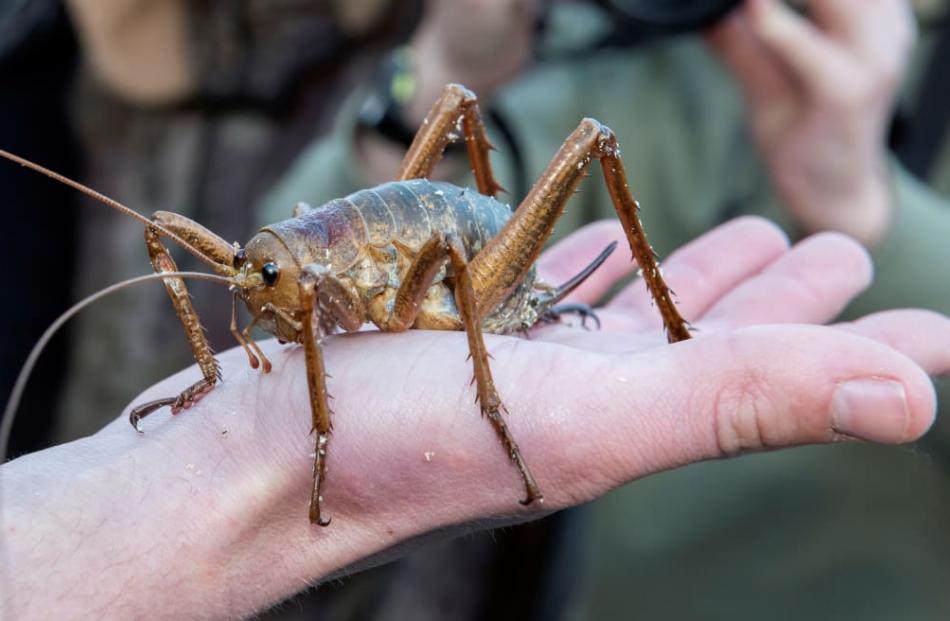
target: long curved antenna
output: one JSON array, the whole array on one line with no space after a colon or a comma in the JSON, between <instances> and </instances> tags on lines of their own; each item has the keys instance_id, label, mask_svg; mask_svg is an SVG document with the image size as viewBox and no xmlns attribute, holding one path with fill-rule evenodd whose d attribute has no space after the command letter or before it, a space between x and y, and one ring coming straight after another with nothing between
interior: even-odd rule
<instances>
[{"instance_id":1,"label":"long curved antenna","mask_svg":"<svg viewBox=\"0 0 950 621\"><path fill-rule=\"evenodd\" d=\"M57 318L46 330L34 346L20 371L0 422L0 466L5 462L8 444L12 429L14 416L29 377L41 353L49 341L66 322L85 307L110 294L130 286L145 282L173 277L198 279L231 284L230 279L221 276L199 272L164 272L135 277L109 286L88 296L74 305Z\"/></svg>"},{"instance_id":2,"label":"long curved antenna","mask_svg":"<svg viewBox=\"0 0 950 621\"><path fill-rule=\"evenodd\" d=\"M10 160L20 165L31 169L68 186L147 225L161 232L197 258L212 267L221 267L189 243L169 230L119 202L88 187L40 165L2 149L0 149L0 157Z\"/></svg>"}]
</instances>

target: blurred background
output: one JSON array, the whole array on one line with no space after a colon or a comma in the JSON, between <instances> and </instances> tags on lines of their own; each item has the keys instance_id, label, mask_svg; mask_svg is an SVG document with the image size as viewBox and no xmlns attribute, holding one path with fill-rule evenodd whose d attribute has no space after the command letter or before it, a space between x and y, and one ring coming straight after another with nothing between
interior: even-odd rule
<instances>
[{"instance_id":1,"label":"blurred background","mask_svg":"<svg viewBox=\"0 0 950 621\"><path fill-rule=\"evenodd\" d=\"M864 242L875 260L877 282L844 315L914 305L950 314L950 149L948 145L950 18L945 0L814 0L787 7L773 1L309 0L6 0L0 8L0 146L74 178L144 213L167 209L191 217L230 241L244 242L262 225L289 217L297 200L317 204L391 178L426 111L447 82L460 82L477 92L492 141L497 175L515 206L583 116L595 117L615 130L648 233L661 256L733 216L756 213L777 221L794 240L820 230L840 230ZM701 464L638 481L594 503L528 525L432 546L406 559L311 590L263 615L267 619L538 619L695 618L946 619L950 604L950 426L944 413L924 440L912 447L828 446ZM5 401L32 344L68 304L110 283L150 271L140 226L52 181L0 162L0 186L7 233L0 252L7 268L0 392ZM163 287L145 286L114 295L81 314L48 350L30 382L12 435L12 457L96 432L141 390L192 361ZM228 294L218 286L189 284L214 349L230 348ZM601 179L594 174L570 204L554 238L613 212ZM463 152L449 149L438 175L473 186ZM186 253L175 253L181 269L201 269Z\"/></svg>"}]
</instances>

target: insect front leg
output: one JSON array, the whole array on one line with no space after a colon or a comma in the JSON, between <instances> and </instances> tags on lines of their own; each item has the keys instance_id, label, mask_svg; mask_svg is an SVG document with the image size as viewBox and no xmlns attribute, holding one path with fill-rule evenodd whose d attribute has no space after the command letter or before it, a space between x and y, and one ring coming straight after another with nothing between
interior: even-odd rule
<instances>
[{"instance_id":1,"label":"insect front leg","mask_svg":"<svg viewBox=\"0 0 950 621\"><path fill-rule=\"evenodd\" d=\"M212 388L220 377L220 369L191 301L184 281L179 278L168 278L163 281L178 316L184 328L186 336L194 356L202 373L202 379L187 388L177 396L159 399L134 407L130 414L130 422L138 431L141 419L164 406L170 406L174 415L191 406ZM153 218L156 222L189 242L205 256L211 258L219 266L218 271L229 275L233 274L234 248L219 237L196 223L182 216L159 211ZM178 271L175 262L162 242L159 230L147 225L145 232L146 245L150 260L156 273Z\"/></svg>"},{"instance_id":2,"label":"insect front leg","mask_svg":"<svg viewBox=\"0 0 950 621\"><path fill-rule=\"evenodd\" d=\"M468 341L471 358L473 362L478 402L483 415L488 418L509 455L519 469L526 489L526 498L520 502L525 505L544 498L502 416L503 405L494 384L480 323L476 310L475 296L469 276L464 252L457 240L447 239L440 233L436 233L422 247L410 266L402 283L397 291L391 314L379 327L385 331L401 331L411 327L419 312L420 304L438 271L447 260L451 262L455 278L455 300Z\"/></svg>"}]
</instances>

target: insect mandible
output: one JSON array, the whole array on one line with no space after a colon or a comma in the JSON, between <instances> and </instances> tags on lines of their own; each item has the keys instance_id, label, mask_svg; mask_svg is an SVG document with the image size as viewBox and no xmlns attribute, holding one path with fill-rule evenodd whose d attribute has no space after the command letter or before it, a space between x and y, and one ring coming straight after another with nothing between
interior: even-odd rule
<instances>
[{"instance_id":1,"label":"insect mandible","mask_svg":"<svg viewBox=\"0 0 950 621\"><path fill-rule=\"evenodd\" d=\"M459 84L449 84L424 120L393 182L359 191L314 209L300 202L289 219L263 228L243 247L228 242L191 219L169 212L157 212L148 220L124 206L44 168L1 150L0 155L63 181L146 223L145 240L150 260L157 274L178 272L162 238L168 238L192 252L228 280L233 294L231 332L246 352L251 366L269 372L272 366L250 334L256 325L286 343L298 343L304 347L315 447L309 517L312 523L324 526L322 488L331 433L331 419L321 338L339 330L354 331L370 322L383 331L399 332L412 328L465 331L474 368L477 401L521 475L526 492L522 505L544 498L502 415L504 408L492 378L482 332L505 334L525 330L566 310L587 313L589 309L557 305L604 261L614 247L608 247L577 275L556 288L537 279L534 264L591 161L599 159L610 196L644 280L661 315L669 342L690 339L688 325L678 312L638 218L639 207L629 191L615 135L597 121L585 118L569 136L515 212L493 198L498 190L488 157L491 148L474 94ZM219 368L181 278L169 276L163 280L203 377L179 394L135 406L129 420L138 431L141 419L166 405L175 413L192 406L219 381ZM479 192L428 179L448 144L462 135ZM237 328L236 301L244 301L253 319L245 328Z\"/></svg>"}]
</instances>

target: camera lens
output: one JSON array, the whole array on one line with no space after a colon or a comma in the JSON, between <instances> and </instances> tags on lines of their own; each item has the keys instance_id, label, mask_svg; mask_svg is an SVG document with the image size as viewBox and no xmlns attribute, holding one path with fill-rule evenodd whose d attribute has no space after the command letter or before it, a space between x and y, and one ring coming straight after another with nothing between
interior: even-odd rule
<instances>
[{"instance_id":1,"label":"camera lens","mask_svg":"<svg viewBox=\"0 0 950 621\"><path fill-rule=\"evenodd\" d=\"M739 4L742 0L599 0L610 12L626 20L635 22L649 30L668 32L684 32L699 29L709 25L720 19L731 9Z\"/></svg>"}]
</instances>

